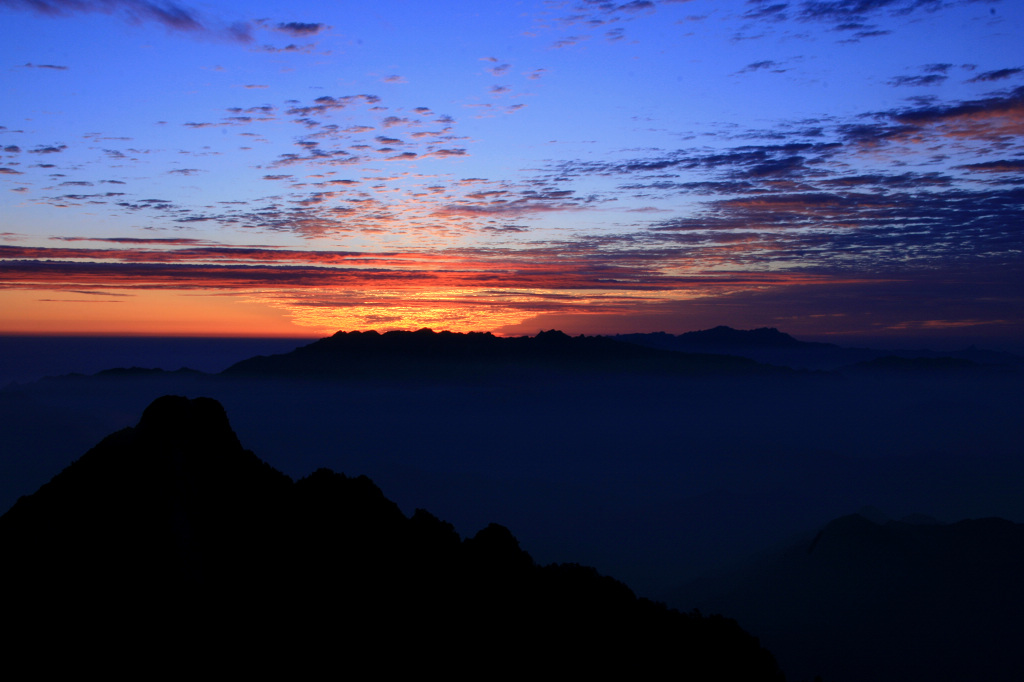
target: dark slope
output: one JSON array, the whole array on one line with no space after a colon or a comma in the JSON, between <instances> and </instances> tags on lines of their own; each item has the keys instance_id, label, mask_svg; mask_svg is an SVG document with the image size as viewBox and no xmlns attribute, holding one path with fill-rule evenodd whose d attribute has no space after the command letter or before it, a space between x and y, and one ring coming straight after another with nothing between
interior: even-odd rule
<instances>
[{"instance_id":1,"label":"dark slope","mask_svg":"<svg viewBox=\"0 0 1024 682\"><path fill-rule=\"evenodd\" d=\"M741 571L692 584L681 593L704 609L723 610L738 618L775 652L788 675L806 677L819 674L827 680L839 682L929 680L962 680L1015 681L1024 674L1024 655L1020 648L1024 630L1020 615L1024 610L1024 525L993 517L941 525L933 520L877 521L858 514L838 518L808 539L778 553L759 558Z\"/></svg>"},{"instance_id":2,"label":"dark slope","mask_svg":"<svg viewBox=\"0 0 1024 682\"><path fill-rule=\"evenodd\" d=\"M774 328L761 328L749 330L738 330L723 325L710 329L675 335L662 332L626 334L607 337L647 347L688 353L727 354L752 359L758 362L800 369L835 370L888 357L911 359L956 360L1001 368L1005 370L1024 368L1024 358L1010 353L987 351L971 347L959 351L939 352L922 349L906 350L841 347L837 344L801 341Z\"/></svg>"},{"instance_id":3,"label":"dark slope","mask_svg":"<svg viewBox=\"0 0 1024 682\"><path fill-rule=\"evenodd\" d=\"M646 347L685 353L723 354L750 359L763 363L802 369L826 370L876 357L875 352L858 349L847 349L831 344L799 341L793 337L774 328L761 328L750 330L738 330L723 325L714 328L675 335L663 332L649 333L619 334L609 338Z\"/></svg>"},{"instance_id":4,"label":"dark slope","mask_svg":"<svg viewBox=\"0 0 1024 682\"><path fill-rule=\"evenodd\" d=\"M171 587L179 585L183 591L219 578L224 563L243 547L254 549L259 528L268 526L292 481L241 447L220 404L211 399L164 397L149 405L136 427L112 434L30 496L22 497L0 520L0 535L9 560L6 570L23 572L22 580L63 585L70 592L102 589L138 590L154 579ZM81 557L92 559L83 565Z\"/></svg>"},{"instance_id":5,"label":"dark slope","mask_svg":"<svg viewBox=\"0 0 1024 682\"><path fill-rule=\"evenodd\" d=\"M414 332L342 332L282 355L254 357L229 367L223 374L234 377L281 377L391 379L399 381L448 379L462 381L506 379L517 380L538 377L622 373L695 376L722 375L762 376L780 374L782 370L761 366L747 359L717 355L685 354L649 348L601 337L572 337L555 330L540 333L534 337L501 338L487 333L451 333L424 329Z\"/></svg>"},{"instance_id":6,"label":"dark slope","mask_svg":"<svg viewBox=\"0 0 1024 682\"><path fill-rule=\"evenodd\" d=\"M886 356L844 367L839 369L844 375L911 377L962 377L993 375L1014 371L1009 367L979 364L965 359L949 357L919 357L911 358L895 356Z\"/></svg>"},{"instance_id":7,"label":"dark slope","mask_svg":"<svg viewBox=\"0 0 1024 682\"><path fill-rule=\"evenodd\" d=\"M26 383L48 376L58 376L71 373L90 374L113 367L158 367L169 371L184 367L205 372L218 372L241 359L260 354L283 353L315 340L314 334L304 338L215 337L79 336L37 336L0 334L0 388L13 382Z\"/></svg>"},{"instance_id":8,"label":"dark slope","mask_svg":"<svg viewBox=\"0 0 1024 682\"><path fill-rule=\"evenodd\" d=\"M750 330L739 330L720 325L711 329L689 332L674 336L663 332L647 334L627 334L617 335L611 338L638 343L643 342L647 345L669 349L702 347L719 349L738 348L837 348L838 345L798 341L793 337L774 328L761 328Z\"/></svg>"},{"instance_id":9,"label":"dark slope","mask_svg":"<svg viewBox=\"0 0 1024 682\"><path fill-rule=\"evenodd\" d=\"M422 673L436 671L462 678L537 671L586 677L611 674L649 676L669 669L688 680L781 680L773 658L731 620L682 614L636 597L625 585L576 564L537 566L507 529L492 524L464 542L447 523L421 510L408 519L371 481L321 470L295 483L241 447L217 401L166 396L151 404L137 426L111 435L34 494L20 499L0 520L6 621L19 626L5 641L8 663L35 661L43 670L103 663L107 669L129 667L143 657L147 666L230 666L232 672L327 666L332 674Z\"/></svg>"}]
</instances>

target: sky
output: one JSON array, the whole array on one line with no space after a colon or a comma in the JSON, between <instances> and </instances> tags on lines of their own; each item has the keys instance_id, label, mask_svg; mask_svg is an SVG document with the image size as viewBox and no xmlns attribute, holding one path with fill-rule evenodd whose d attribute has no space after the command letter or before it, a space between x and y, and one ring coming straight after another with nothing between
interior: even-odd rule
<instances>
[{"instance_id":1,"label":"sky","mask_svg":"<svg viewBox=\"0 0 1024 682\"><path fill-rule=\"evenodd\" d=\"M1014 0L636 0L630 2L304 1L0 0L0 333L264 336L315 336L340 330L443 329L518 335L555 327L569 333L681 332L723 324L741 328L769 326L807 337L849 342L869 337L1024 339L1024 3Z\"/></svg>"}]
</instances>

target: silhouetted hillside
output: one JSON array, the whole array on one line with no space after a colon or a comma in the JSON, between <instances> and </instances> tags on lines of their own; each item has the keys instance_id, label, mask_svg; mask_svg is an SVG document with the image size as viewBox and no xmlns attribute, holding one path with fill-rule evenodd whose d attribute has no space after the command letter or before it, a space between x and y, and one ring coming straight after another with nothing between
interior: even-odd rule
<instances>
[{"instance_id":1,"label":"silhouetted hillside","mask_svg":"<svg viewBox=\"0 0 1024 682\"><path fill-rule=\"evenodd\" d=\"M890 357L907 359L956 360L982 365L991 365L1007 369L1024 368L1024 358L1010 353L987 351L973 347L942 353L924 349L904 350L841 347L837 344L801 341L774 328L738 330L723 325L711 329L674 335L662 332L614 335L610 338L647 347L688 353L727 354L748 358L763 363L800 369L835 370Z\"/></svg>"},{"instance_id":2,"label":"silhouetted hillside","mask_svg":"<svg viewBox=\"0 0 1024 682\"><path fill-rule=\"evenodd\" d=\"M400 381L423 379L449 379L463 381L506 379L515 380L528 379L541 374L548 377L600 373L631 373L661 375L773 375L781 372L746 359L716 355L676 353L620 342L604 337L571 337L554 329L531 337L501 338L488 333L457 333L422 329L415 332L341 332L281 355L255 357L235 364L222 373L227 376L394 379Z\"/></svg>"},{"instance_id":3,"label":"silhouetted hillside","mask_svg":"<svg viewBox=\"0 0 1024 682\"><path fill-rule=\"evenodd\" d=\"M1024 673L1024 655L1019 648L1024 632L1020 617L1024 604L1024 525L997 518L966 520L946 525L927 517L881 522L857 514L835 519L814 536L783 551L760 558L735 574L718 576L688 586L680 595L704 609L722 610L738 618L775 652L789 676L810 677L816 673L836 682L930 680L958 681L962 680L1015 681Z\"/></svg>"},{"instance_id":4,"label":"silhouetted hillside","mask_svg":"<svg viewBox=\"0 0 1024 682\"><path fill-rule=\"evenodd\" d=\"M837 347L832 344L802 342L775 328L761 328L750 330L739 330L723 325L711 329L689 332L674 336L663 332L647 334L622 334L611 337L620 340L669 349L693 348L700 347L721 349L758 347L764 348L825 347Z\"/></svg>"},{"instance_id":5,"label":"silhouetted hillside","mask_svg":"<svg viewBox=\"0 0 1024 682\"><path fill-rule=\"evenodd\" d=\"M0 520L6 621L18 626L7 638L8 663L33 661L45 668L82 666L83 659L117 668L144 654L148 665L202 665L239 672L298 667L355 675L440 672L446 676L485 678L546 670L549 674L570 676L675 674L697 680L781 680L773 658L731 620L672 611L636 596L623 584L571 563L538 567L506 528L492 524L464 542L452 527L420 509L409 519L366 477L352 478L323 469L295 483L241 447L217 401L166 396L147 407L138 425L109 436L32 495L20 499Z\"/></svg>"}]
</instances>

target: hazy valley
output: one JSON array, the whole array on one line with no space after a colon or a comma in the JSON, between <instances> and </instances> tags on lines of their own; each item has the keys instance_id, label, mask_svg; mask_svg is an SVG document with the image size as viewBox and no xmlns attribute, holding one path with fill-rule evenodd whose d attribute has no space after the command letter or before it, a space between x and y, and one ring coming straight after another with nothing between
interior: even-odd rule
<instances>
[{"instance_id":1,"label":"hazy valley","mask_svg":"<svg viewBox=\"0 0 1024 682\"><path fill-rule=\"evenodd\" d=\"M0 391L5 442L0 474L0 507L7 508L113 432L137 422L145 407L160 395L207 396L221 401L241 442L273 467L298 480L321 467L371 478L406 515L423 507L466 536L494 521L507 527L539 563L580 562L623 581L637 592L688 612L702 598L710 608L731 603L706 582L761 550L784 547L869 504L896 519L922 512L945 522L996 516L1024 522L1024 466L1020 454L1024 402L1020 358L1005 353L943 359L940 354L906 353L904 358L801 343L781 333L734 333L728 342L702 337L699 355L664 349L694 340L648 334L645 346L550 332L522 339L444 334L335 335L285 355L250 359L219 372L122 370L12 384ZM842 664L812 670L781 634L749 628L772 650L772 636L784 645L783 670L843 681ZM771 353L790 366L762 364ZM999 626L1018 633L1018 624L1007 621Z\"/></svg>"}]
</instances>

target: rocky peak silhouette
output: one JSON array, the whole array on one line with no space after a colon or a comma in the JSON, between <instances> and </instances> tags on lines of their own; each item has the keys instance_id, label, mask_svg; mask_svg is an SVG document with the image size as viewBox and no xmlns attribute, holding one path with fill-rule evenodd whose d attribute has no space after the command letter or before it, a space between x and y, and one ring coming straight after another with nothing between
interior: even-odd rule
<instances>
[{"instance_id":1,"label":"rocky peak silhouette","mask_svg":"<svg viewBox=\"0 0 1024 682\"><path fill-rule=\"evenodd\" d=\"M220 403L215 400L201 397L193 399L169 395L158 398L145 409L136 428L141 432L159 433L163 437L181 437L194 439L202 437L218 436L222 438L226 436L234 437L227 415Z\"/></svg>"},{"instance_id":2,"label":"rocky peak silhouette","mask_svg":"<svg viewBox=\"0 0 1024 682\"><path fill-rule=\"evenodd\" d=\"M0 547L4 584L19 586L5 603L5 617L21 627L7 640L8 663L39 661L51 648L92 656L116 642L119 651L146 651L150 660L173 660L180 664L225 665L247 672L264 670L270 661L337 667L342 660L347 673L368 676L386 669L409 674L432 670L467 678L497 670L526 674L541 667L588 676L604 673L653 675L683 664L704 679L782 680L774 659L731 621L672 611L637 597L621 583L573 565L538 567L507 528L492 523L470 540L461 541L450 526L421 510L409 520L369 479L320 470L295 483L241 447L219 402L166 395L149 405L138 425L111 435L0 518Z\"/></svg>"}]
</instances>

